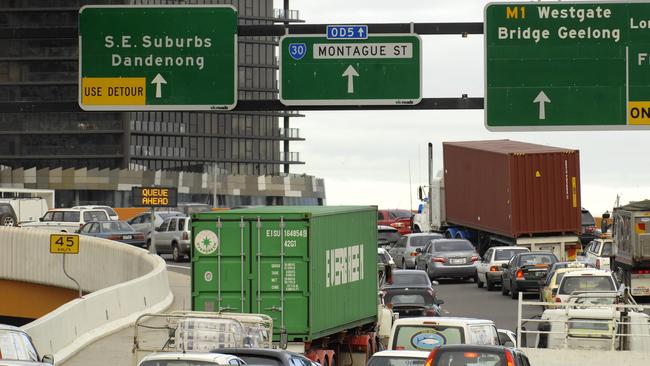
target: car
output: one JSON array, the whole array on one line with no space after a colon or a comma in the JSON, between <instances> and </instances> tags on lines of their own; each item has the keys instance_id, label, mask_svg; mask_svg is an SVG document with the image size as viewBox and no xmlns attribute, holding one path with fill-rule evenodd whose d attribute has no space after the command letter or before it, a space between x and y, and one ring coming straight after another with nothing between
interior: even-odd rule
<instances>
[{"instance_id":1,"label":"car","mask_svg":"<svg viewBox=\"0 0 650 366\"><path fill-rule=\"evenodd\" d=\"M316 366L317 364L300 354L280 349L252 348L224 348L213 350L210 352L227 354L239 357L241 359L249 365L285 366ZM323 364L323 366L328 366L328 364Z\"/></svg>"},{"instance_id":2,"label":"car","mask_svg":"<svg viewBox=\"0 0 650 366\"><path fill-rule=\"evenodd\" d=\"M378 248L378 270L380 277L378 278L382 278L384 273L386 272L386 267L390 267L392 269L396 268L395 267L395 263L393 259L390 255L386 250L382 248Z\"/></svg>"},{"instance_id":3,"label":"car","mask_svg":"<svg viewBox=\"0 0 650 366\"><path fill-rule=\"evenodd\" d=\"M124 221L118 221L110 220L108 221L98 221L86 223L78 232L83 235L97 237L120 242L147 249L148 247L143 233L138 232Z\"/></svg>"},{"instance_id":4,"label":"car","mask_svg":"<svg viewBox=\"0 0 650 366\"><path fill-rule=\"evenodd\" d=\"M433 233L415 233L405 235L400 238L395 245L390 248L389 252L395 261L398 267L404 269L414 269L416 266L416 258L418 254L417 249L423 249L430 240L443 238L443 234Z\"/></svg>"},{"instance_id":5,"label":"car","mask_svg":"<svg viewBox=\"0 0 650 366\"><path fill-rule=\"evenodd\" d=\"M414 318L398 319L394 321L387 349L401 351L428 351L446 344L466 344L499 345L499 332L492 320L457 317L420 317Z\"/></svg>"},{"instance_id":6,"label":"car","mask_svg":"<svg viewBox=\"0 0 650 366\"><path fill-rule=\"evenodd\" d=\"M40 357L34 345L30 336L20 328L10 325L0 324L0 365L7 366L42 366L54 364L54 359L52 355L47 354L42 357Z\"/></svg>"},{"instance_id":7,"label":"car","mask_svg":"<svg viewBox=\"0 0 650 366\"><path fill-rule=\"evenodd\" d=\"M567 302L570 296L576 294L588 292L613 292L619 289L611 272L590 268L566 273L562 278L556 291L552 293L556 302Z\"/></svg>"},{"instance_id":8,"label":"car","mask_svg":"<svg viewBox=\"0 0 650 366\"><path fill-rule=\"evenodd\" d=\"M591 242L591 241L595 239L601 234L600 229L597 228L595 220L591 213L585 208L581 208L581 232L579 236L581 244L584 246Z\"/></svg>"},{"instance_id":9,"label":"car","mask_svg":"<svg viewBox=\"0 0 650 366\"><path fill-rule=\"evenodd\" d=\"M425 271L431 279L445 278L476 279L476 263L480 257L474 247L468 240L462 239L434 239L418 256L417 268Z\"/></svg>"},{"instance_id":10,"label":"car","mask_svg":"<svg viewBox=\"0 0 650 366\"><path fill-rule=\"evenodd\" d=\"M107 215L108 215L110 220L119 220L119 218L118 214L114 211L112 207L108 206L94 205L89 205L85 206L74 206L71 208L76 209L83 209L94 210L98 209L106 211Z\"/></svg>"},{"instance_id":11,"label":"car","mask_svg":"<svg viewBox=\"0 0 650 366\"><path fill-rule=\"evenodd\" d=\"M396 351L388 350L374 353L365 366L406 366L404 365L413 366L424 366L425 363L430 353L426 351Z\"/></svg>"},{"instance_id":12,"label":"car","mask_svg":"<svg viewBox=\"0 0 650 366\"><path fill-rule=\"evenodd\" d=\"M148 246L150 245L151 235L152 230L151 225L151 212L143 212L129 219L127 223L132 226L135 230L144 234ZM165 219L169 217L180 216L185 216L182 212L174 211L154 211L155 219L154 224L155 228L159 228Z\"/></svg>"},{"instance_id":13,"label":"car","mask_svg":"<svg viewBox=\"0 0 650 366\"><path fill-rule=\"evenodd\" d=\"M502 265L503 270L502 275L502 293L505 297L509 292L513 299L517 299L519 291L539 291L546 278L548 271L552 264L558 262L557 256L553 252L536 251L532 252L522 253L517 254L507 263Z\"/></svg>"},{"instance_id":14,"label":"car","mask_svg":"<svg viewBox=\"0 0 650 366\"><path fill-rule=\"evenodd\" d=\"M393 246L400 239L401 235L396 228L389 226L382 225L378 225L377 228L378 234L377 232L378 246L382 247Z\"/></svg>"},{"instance_id":15,"label":"car","mask_svg":"<svg viewBox=\"0 0 650 366\"><path fill-rule=\"evenodd\" d=\"M482 260L477 263L477 278L476 282L478 287L482 288L485 284L489 292L495 290L495 285L501 284L502 268L502 264L506 263L516 254L525 252L529 252L529 248L514 246L490 247L485 253Z\"/></svg>"},{"instance_id":16,"label":"car","mask_svg":"<svg viewBox=\"0 0 650 366\"><path fill-rule=\"evenodd\" d=\"M598 238L591 241L584 251L584 257L587 262L593 265L596 269L610 270L610 260L613 252L612 251L613 240L610 238Z\"/></svg>"},{"instance_id":17,"label":"car","mask_svg":"<svg viewBox=\"0 0 650 366\"><path fill-rule=\"evenodd\" d=\"M5 226L12 227L18 225L18 219L14 210L10 203L0 203L0 226Z\"/></svg>"},{"instance_id":18,"label":"car","mask_svg":"<svg viewBox=\"0 0 650 366\"><path fill-rule=\"evenodd\" d=\"M397 209L379 209L378 212L378 219L377 224L379 225L390 226L396 228L401 235L408 234L412 232L413 217L413 213L409 210Z\"/></svg>"},{"instance_id":19,"label":"car","mask_svg":"<svg viewBox=\"0 0 650 366\"><path fill-rule=\"evenodd\" d=\"M246 365L246 362L240 358L229 354L213 353L191 352L155 352L144 357L138 364L138 366L169 366L190 365L194 366L203 365L209 366L216 365Z\"/></svg>"},{"instance_id":20,"label":"car","mask_svg":"<svg viewBox=\"0 0 650 366\"><path fill-rule=\"evenodd\" d=\"M527 357L521 350L510 347L497 346L475 345L445 345L431 351L426 362L426 366L458 366L491 365L524 366L530 366L530 362Z\"/></svg>"},{"instance_id":21,"label":"car","mask_svg":"<svg viewBox=\"0 0 650 366\"><path fill-rule=\"evenodd\" d=\"M441 316L440 306L445 302L437 298L435 289L427 274L423 271L415 270L395 270L382 285L380 294L383 298L384 304L392 307L393 312L398 313L400 318L425 316Z\"/></svg>"},{"instance_id":22,"label":"car","mask_svg":"<svg viewBox=\"0 0 650 366\"><path fill-rule=\"evenodd\" d=\"M586 263L578 262L569 262L567 265L560 268L552 268L553 271L548 273L544 284L540 292L540 301L549 303L555 301L555 298L553 294L557 289L561 280L566 273L573 271L578 271L583 269L588 268ZM559 263L566 263L564 262L558 262L552 266L554 266Z\"/></svg>"},{"instance_id":23,"label":"car","mask_svg":"<svg viewBox=\"0 0 650 366\"><path fill-rule=\"evenodd\" d=\"M39 218L39 222L31 222L20 225L25 228L36 228L58 232L75 232L88 222L95 221L105 221L109 220L107 213L103 210L87 209L69 209L64 208L60 209L52 209L47 211L43 217Z\"/></svg>"},{"instance_id":24,"label":"car","mask_svg":"<svg viewBox=\"0 0 650 366\"><path fill-rule=\"evenodd\" d=\"M172 216L166 218L155 232L155 240L156 252L160 254L172 254L173 261L178 262L187 257L189 260L191 253L191 218L182 216Z\"/></svg>"},{"instance_id":25,"label":"car","mask_svg":"<svg viewBox=\"0 0 650 366\"><path fill-rule=\"evenodd\" d=\"M554 275L553 274L559 269L564 268L570 267L568 266L576 267L595 268L594 266L593 266L589 263L578 258L576 261L567 261L557 262L551 265L550 269L548 270L547 275L545 281L549 279L549 277Z\"/></svg>"}]
</instances>

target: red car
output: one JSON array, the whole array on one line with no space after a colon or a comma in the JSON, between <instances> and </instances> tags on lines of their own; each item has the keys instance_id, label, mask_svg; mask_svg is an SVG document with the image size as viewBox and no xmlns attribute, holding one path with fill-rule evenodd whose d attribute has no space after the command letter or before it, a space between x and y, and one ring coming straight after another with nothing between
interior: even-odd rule
<instances>
[{"instance_id":1,"label":"red car","mask_svg":"<svg viewBox=\"0 0 650 366\"><path fill-rule=\"evenodd\" d=\"M396 228L401 235L408 234L412 232L413 217L413 213L409 210L397 209L383 209L378 211L378 225L383 225L390 226Z\"/></svg>"}]
</instances>

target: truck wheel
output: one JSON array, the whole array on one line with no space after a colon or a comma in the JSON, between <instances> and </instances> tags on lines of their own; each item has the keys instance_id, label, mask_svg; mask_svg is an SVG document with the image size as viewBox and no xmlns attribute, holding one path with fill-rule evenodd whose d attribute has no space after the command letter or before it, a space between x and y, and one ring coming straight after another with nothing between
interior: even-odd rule
<instances>
[{"instance_id":1,"label":"truck wheel","mask_svg":"<svg viewBox=\"0 0 650 366\"><path fill-rule=\"evenodd\" d=\"M181 258L180 251L177 244L176 243L172 243L172 260L175 262L179 262Z\"/></svg>"},{"instance_id":2,"label":"truck wheel","mask_svg":"<svg viewBox=\"0 0 650 366\"><path fill-rule=\"evenodd\" d=\"M493 291L495 290L495 286L494 282L490 281L487 277L486 280L486 286L488 291Z\"/></svg>"},{"instance_id":3,"label":"truck wheel","mask_svg":"<svg viewBox=\"0 0 650 366\"><path fill-rule=\"evenodd\" d=\"M16 226L16 219L13 215L9 214L5 214L1 216L0 217L0 225L3 226L11 227Z\"/></svg>"}]
</instances>

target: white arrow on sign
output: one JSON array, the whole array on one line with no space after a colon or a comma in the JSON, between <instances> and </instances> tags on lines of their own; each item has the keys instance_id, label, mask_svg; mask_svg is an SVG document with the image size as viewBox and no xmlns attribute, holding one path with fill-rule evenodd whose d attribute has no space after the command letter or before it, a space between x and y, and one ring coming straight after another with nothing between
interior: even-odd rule
<instances>
[{"instance_id":1,"label":"white arrow on sign","mask_svg":"<svg viewBox=\"0 0 650 366\"><path fill-rule=\"evenodd\" d=\"M358 77L359 75L352 65L349 65L345 71L341 76L348 77L348 83L347 92L349 93L353 93L354 91L353 81L353 77Z\"/></svg>"},{"instance_id":2,"label":"white arrow on sign","mask_svg":"<svg viewBox=\"0 0 650 366\"><path fill-rule=\"evenodd\" d=\"M545 95L544 91L540 91L540 92L534 100L533 103L539 103L539 117L540 121L545 119L545 103L549 103L552 101Z\"/></svg>"},{"instance_id":3,"label":"white arrow on sign","mask_svg":"<svg viewBox=\"0 0 650 366\"><path fill-rule=\"evenodd\" d=\"M156 98L160 98L162 97L161 88L162 90L161 84L167 84L166 80L158 73L154 79L152 80L151 84L156 84Z\"/></svg>"}]
</instances>

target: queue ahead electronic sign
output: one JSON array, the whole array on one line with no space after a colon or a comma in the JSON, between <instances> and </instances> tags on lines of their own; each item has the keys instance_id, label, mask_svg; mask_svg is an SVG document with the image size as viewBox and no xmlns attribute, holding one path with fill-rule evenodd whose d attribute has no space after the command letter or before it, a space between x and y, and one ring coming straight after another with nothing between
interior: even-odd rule
<instances>
[{"instance_id":1,"label":"queue ahead electronic sign","mask_svg":"<svg viewBox=\"0 0 650 366\"><path fill-rule=\"evenodd\" d=\"M133 207L173 207L177 206L177 189L169 187L132 187Z\"/></svg>"}]
</instances>

